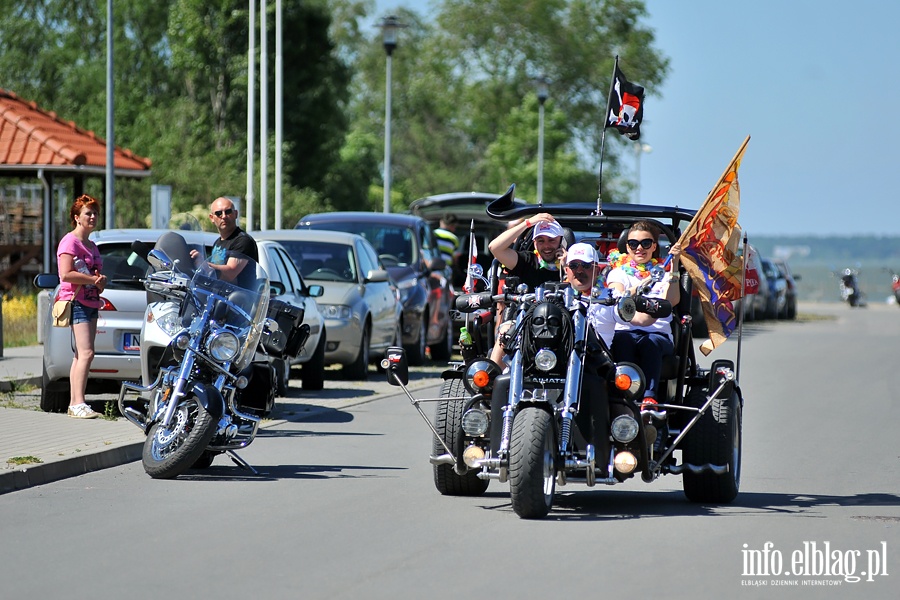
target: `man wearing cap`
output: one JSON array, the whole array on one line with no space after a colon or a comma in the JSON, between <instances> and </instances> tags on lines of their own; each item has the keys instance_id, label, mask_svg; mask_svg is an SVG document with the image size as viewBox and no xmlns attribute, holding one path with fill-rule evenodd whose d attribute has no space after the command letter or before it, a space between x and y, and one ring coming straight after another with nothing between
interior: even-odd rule
<instances>
[{"instance_id":1,"label":"man wearing cap","mask_svg":"<svg viewBox=\"0 0 900 600\"><path fill-rule=\"evenodd\" d=\"M517 277L532 290L549 281L560 281L563 274L559 266L565 259L566 251L563 245L563 229L549 213L540 213L510 227L490 242L489 248L494 257L504 265L509 275ZM499 365L503 364L504 351L500 334L506 332L511 324L511 320L499 324L497 340L491 354L491 359ZM516 250L511 246L519 236L534 225L533 242L535 248L530 252Z\"/></svg>"},{"instance_id":2,"label":"man wearing cap","mask_svg":"<svg viewBox=\"0 0 900 600\"><path fill-rule=\"evenodd\" d=\"M531 289L549 281L560 281L562 273L559 265L564 259L566 251L562 243L563 237L563 229L549 213L540 213L509 228L490 242L489 248L494 257L505 266L509 275L516 276ZM533 238L534 250L529 252L516 250L511 246L521 234L533 225L534 229Z\"/></svg>"}]
</instances>

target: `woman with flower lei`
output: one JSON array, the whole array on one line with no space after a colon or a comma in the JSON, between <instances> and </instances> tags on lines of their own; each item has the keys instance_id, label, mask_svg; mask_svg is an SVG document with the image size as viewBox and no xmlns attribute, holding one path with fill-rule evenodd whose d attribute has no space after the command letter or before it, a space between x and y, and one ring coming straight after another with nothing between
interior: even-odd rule
<instances>
[{"instance_id":1,"label":"woman with flower lei","mask_svg":"<svg viewBox=\"0 0 900 600\"><path fill-rule=\"evenodd\" d=\"M647 386L643 405L656 404L663 357L674 353L674 345L671 330L671 316L654 318L642 313L637 313L631 323L617 323L612 346L616 360L634 362L642 368L647 379ZM626 254L614 251L609 254L610 271L607 277L607 285L616 292L632 293L650 277L650 269L660 262L653 254L658 254L659 229L648 221L638 221L628 230ZM672 245L669 252L672 256L670 275L659 282L655 283L645 295L649 297L664 298L674 306L680 301L680 287L677 283L678 264L681 247L677 243Z\"/></svg>"}]
</instances>

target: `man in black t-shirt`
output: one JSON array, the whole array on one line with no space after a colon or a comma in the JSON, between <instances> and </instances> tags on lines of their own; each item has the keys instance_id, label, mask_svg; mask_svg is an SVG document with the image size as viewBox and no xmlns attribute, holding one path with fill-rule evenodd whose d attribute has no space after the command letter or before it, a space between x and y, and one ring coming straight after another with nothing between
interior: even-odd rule
<instances>
[{"instance_id":1,"label":"man in black t-shirt","mask_svg":"<svg viewBox=\"0 0 900 600\"><path fill-rule=\"evenodd\" d=\"M258 252L255 240L248 234L237 226L238 212L230 198L220 197L211 204L210 218L216 227L221 237L215 242L209 262L210 267L220 272L220 279L227 281L234 281L243 269L247 262L246 257L258 262Z\"/></svg>"}]
</instances>

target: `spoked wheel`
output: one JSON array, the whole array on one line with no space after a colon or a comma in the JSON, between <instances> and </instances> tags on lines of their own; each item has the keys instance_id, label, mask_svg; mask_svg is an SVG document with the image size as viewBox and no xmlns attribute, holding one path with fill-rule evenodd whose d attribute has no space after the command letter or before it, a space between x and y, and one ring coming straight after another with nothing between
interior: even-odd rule
<instances>
[{"instance_id":1,"label":"spoked wheel","mask_svg":"<svg viewBox=\"0 0 900 600\"><path fill-rule=\"evenodd\" d=\"M149 431L143 447L142 460L145 471L153 478L174 478L193 466L201 457L216 431L216 423L212 416L204 409L195 396L191 395L187 397L178 405L169 428L163 427L161 423L154 424Z\"/></svg>"},{"instance_id":2,"label":"spoked wheel","mask_svg":"<svg viewBox=\"0 0 900 600\"><path fill-rule=\"evenodd\" d=\"M545 517L552 506L556 480L555 457L557 449L556 435L552 416L547 411L533 407L527 407L515 416L510 441L510 457L509 478L512 506L518 517L530 519Z\"/></svg>"},{"instance_id":3,"label":"spoked wheel","mask_svg":"<svg viewBox=\"0 0 900 600\"><path fill-rule=\"evenodd\" d=\"M683 460L686 464L697 465L711 464L727 466L727 471L721 475L712 472L694 473L686 470L683 475L683 487L686 497L693 502L706 503L730 503L737 495L740 488L742 431L742 408L738 394L734 391L728 398L716 398L704 415L688 434L684 441L683 452ZM689 406L700 407L705 401L707 390L702 387L691 391L686 400Z\"/></svg>"},{"instance_id":4,"label":"spoked wheel","mask_svg":"<svg viewBox=\"0 0 900 600\"><path fill-rule=\"evenodd\" d=\"M486 490L490 481L477 478L478 470L470 470L462 475L457 474L453 466L444 464L433 466L435 487L442 495L469 496L481 496ZM463 412L466 403L462 401L452 401L442 400L437 403L435 418L435 427L441 438L458 457L463 452L461 427ZM440 396L444 398L458 397L467 395L462 379L449 379L442 384ZM438 440L433 439L433 455L439 456L447 452Z\"/></svg>"}]
</instances>

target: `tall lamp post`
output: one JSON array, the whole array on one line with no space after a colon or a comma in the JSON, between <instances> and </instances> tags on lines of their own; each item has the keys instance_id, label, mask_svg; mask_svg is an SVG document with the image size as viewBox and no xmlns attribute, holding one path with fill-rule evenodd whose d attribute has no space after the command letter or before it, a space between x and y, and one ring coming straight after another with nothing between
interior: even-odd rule
<instances>
[{"instance_id":1,"label":"tall lamp post","mask_svg":"<svg viewBox=\"0 0 900 600\"><path fill-rule=\"evenodd\" d=\"M537 195L537 201L539 205L542 204L543 186L544 123L544 105L549 95L548 86L549 82L545 75L541 74L536 80L537 90L537 97L539 101L539 126L538 149Z\"/></svg>"},{"instance_id":2,"label":"tall lamp post","mask_svg":"<svg viewBox=\"0 0 900 600\"><path fill-rule=\"evenodd\" d=\"M398 30L404 26L394 15L383 18L380 27L382 31L383 43L386 54L386 76L385 141L384 164L384 200L383 213L391 213L391 109L392 99L391 95L392 71L392 54L397 45Z\"/></svg>"},{"instance_id":3,"label":"tall lamp post","mask_svg":"<svg viewBox=\"0 0 900 600\"><path fill-rule=\"evenodd\" d=\"M636 160L636 198L635 203L640 205L641 195L640 191L641 187L641 180L640 167L642 154L652 152L652 147L647 144L643 144L639 142L634 142L634 149Z\"/></svg>"}]
</instances>

